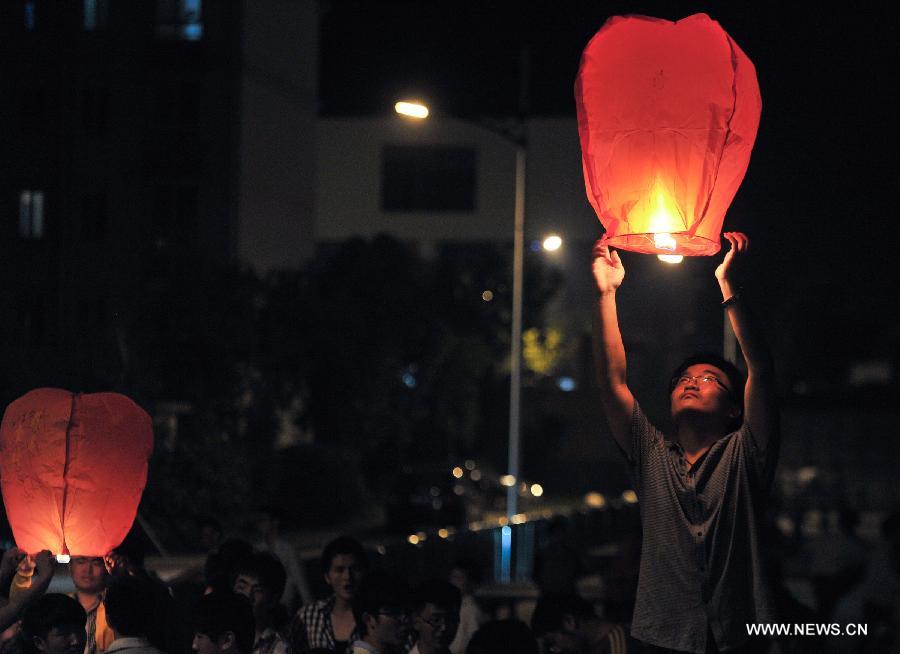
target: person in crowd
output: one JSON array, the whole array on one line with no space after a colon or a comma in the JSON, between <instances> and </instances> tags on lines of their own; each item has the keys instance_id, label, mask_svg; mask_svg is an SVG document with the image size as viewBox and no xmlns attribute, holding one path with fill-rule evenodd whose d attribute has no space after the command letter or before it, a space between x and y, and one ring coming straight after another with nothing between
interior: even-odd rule
<instances>
[{"instance_id":1,"label":"person in crowd","mask_svg":"<svg viewBox=\"0 0 900 654\"><path fill-rule=\"evenodd\" d=\"M55 573L56 560L48 549L40 552L32 559L23 550L14 547L4 552L0 566L0 577L4 582L4 587L10 590L9 597L0 602L0 631L7 632L5 640L14 638L17 630L16 625L25 610L46 592ZM10 585L17 575L17 570L22 567L21 562L27 559L24 568L29 570L29 584L14 592Z\"/></svg>"},{"instance_id":2,"label":"person in crowd","mask_svg":"<svg viewBox=\"0 0 900 654\"><path fill-rule=\"evenodd\" d=\"M275 507L270 507L259 513L258 528L261 537L254 547L260 551L270 551L280 560L284 567L287 575L287 580L281 602L289 611L293 612L301 605L310 604L314 599L302 565L297 556L295 548L286 540L280 536L281 522L281 511Z\"/></svg>"},{"instance_id":3,"label":"person in crowd","mask_svg":"<svg viewBox=\"0 0 900 654\"><path fill-rule=\"evenodd\" d=\"M219 592L224 593L232 592L236 565L253 555L253 548L251 544L241 539L231 538L221 543L218 549L209 554L204 565L204 575L206 586L205 593Z\"/></svg>"},{"instance_id":4,"label":"person in crowd","mask_svg":"<svg viewBox=\"0 0 900 654\"><path fill-rule=\"evenodd\" d=\"M95 654L106 651L113 639L113 634L107 622L105 610L102 600L106 589L108 575L104 557L96 557L75 555L71 557L69 565L70 574L75 590L73 596L81 605L87 615L87 639L84 654ZM25 557L20 563L10 591L11 599L19 593L32 585L35 571L34 561L29 557Z\"/></svg>"},{"instance_id":5,"label":"person in crowd","mask_svg":"<svg viewBox=\"0 0 900 654\"><path fill-rule=\"evenodd\" d=\"M290 654L291 649L284 631L287 616L280 602L286 581L286 573L284 567L277 557L270 552L257 552L237 565L233 589L235 593L246 596L250 601L253 608L255 623L255 634L252 652L256 654Z\"/></svg>"},{"instance_id":6,"label":"person in crowd","mask_svg":"<svg viewBox=\"0 0 900 654\"><path fill-rule=\"evenodd\" d=\"M342 654L348 650L351 643L359 638L359 627L352 609L352 603L368 566L368 561L363 547L355 538L340 536L327 544L322 553L320 563L324 579L332 593L329 598L304 606L297 613L290 628L290 641L294 652L299 653L315 648L325 648Z\"/></svg>"},{"instance_id":7,"label":"person in crowd","mask_svg":"<svg viewBox=\"0 0 900 654\"><path fill-rule=\"evenodd\" d=\"M124 574L116 576L108 586L103 600L108 624L113 633L114 639L106 650L108 654L162 654L162 651L153 646L148 638L159 618L154 601L154 587L149 580L141 576Z\"/></svg>"},{"instance_id":8,"label":"person in crowd","mask_svg":"<svg viewBox=\"0 0 900 654\"><path fill-rule=\"evenodd\" d=\"M542 593L575 593L577 580L585 572L581 554L573 544L569 536L568 521L564 516L558 515L552 518L547 526L545 537L535 555L534 570L535 581Z\"/></svg>"},{"instance_id":9,"label":"person in crowd","mask_svg":"<svg viewBox=\"0 0 900 654\"><path fill-rule=\"evenodd\" d=\"M473 635L482 624L487 621L487 617L479 606L474 595L475 588L481 580L481 568L475 560L468 558L460 558L454 564L448 576L448 581L459 589L461 595L460 620L456 635L450 645L451 654L464 654L466 648Z\"/></svg>"},{"instance_id":10,"label":"person in crowd","mask_svg":"<svg viewBox=\"0 0 900 654\"><path fill-rule=\"evenodd\" d=\"M751 643L745 624L777 622L776 608L763 560L762 521L777 462L779 423L773 360L738 282L749 248L749 240L743 233L724 233L731 246L715 273L723 298L722 304L748 367L746 382L737 367L718 356L702 354L687 358L672 375L669 398L675 434L670 438L652 426L627 385L625 351L618 323L616 295L626 273L620 257L601 238L593 249L593 271L597 292L594 350L599 394L610 431L630 467L639 501L643 531L641 565L632 627L633 636L652 647L696 653L765 647L766 643Z\"/></svg>"},{"instance_id":11,"label":"person in crowd","mask_svg":"<svg viewBox=\"0 0 900 654\"><path fill-rule=\"evenodd\" d=\"M132 529L121 544L115 548L105 557L110 583L122 577L139 578L146 593L144 600L145 610L153 616L148 621L148 631L145 635L152 646L164 652L174 652L179 649L179 643L187 640L187 622L179 619L182 614L177 609L172 591L156 574L149 571L145 568L146 546L147 541L141 537L141 532Z\"/></svg>"},{"instance_id":12,"label":"person in crowd","mask_svg":"<svg viewBox=\"0 0 900 654\"><path fill-rule=\"evenodd\" d=\"M554 652L560 654L624 654L637 651L636 644L631 641L624 627L599 618L591 603L576 594L548 595L541 596L536 606L531 621L532 632L542 645L545 652Z\"/></svg>"},{"instance_id":13,"label":"person in crowd","mask_svg":"<svg viewBox=\"0 0 900 654\"><path fill-rule=\"evenodd\" d=\"M87 615L81 604L73 598L63 594L49 593L38 598L24 610L19 638L22 654L83 654L86 642L86 625Z\"/></svg>"},{"instance_id":14,"label":"person in crowd","mask_svg":"<svg viewBox=\"0 0 900 654\"><path fill-rule=\"evenodd\" d=\"M466 654L535 654L539 654L539 645L533 634L525 623L517 619L492 620L481 626L473 636L466 650Z\"/></svg>"},{"instance_id":15,"label":"person in crowd","mask_svg":"<svg viewBox=\"0 0 900 654\"><path fill-rule=\"evenodd\" d=\"M416 636L416 642L409 654L450 654L449 646L454 639L459 625L462 596L458 588L449 582L441 580L432 580L424 582L417 587L413 595L413 626Z\"/></svg>"},{"instance_id":16,"label":"person in crowd","mask_svg":"<svg viewBox=\"0 0 900 654\"><path fill-rule=\"evenodd\" d=\"M410 635L410 600L408 592L404 584L384 575L372 575L365 580L355 594L352 603L353 613L359 628L359 637L351 644L351 654L403 654Z\"/></svg>"},{"instance_id":17,"label":"person in crowd","mask_svg":"<svg viewBox=\"0 0 900 654\"><path fill-rule=\"evenodd\" d=\"M194 635L191 649L197 654L251 654L254 640L255 627L252 607L247 597L230 592L215 592L202 596L193 611L193 625Z\"/></svg>"}]
</instances>

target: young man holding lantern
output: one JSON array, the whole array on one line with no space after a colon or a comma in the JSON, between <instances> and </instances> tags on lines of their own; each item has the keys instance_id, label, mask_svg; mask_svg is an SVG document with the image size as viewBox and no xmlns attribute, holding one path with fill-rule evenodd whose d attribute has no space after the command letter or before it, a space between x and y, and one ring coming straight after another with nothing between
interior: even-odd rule
<instances>
[{"instance_id":1,"label":"young man holding lantern","mask_svg":"<svg viewBox=\"0 0 900 654\"><path fill-rule=\"evenodd\" d=\"M742 233L724 233L731 246L715 273L723 295L722 303L748 365L746 384L737 368L719 357L699 355L688 359L674 371L670 389L670 406L677 433L670 439L651 425L626 383L626 357L617 318L616 293L625 276L619 255L602 240L593 247L593 273L599 295L594 349L598 385L608 425L632 472L640 504L643 533L641 564L632 629L633 636L654 648L700 654L722 651L764 651L765 643L749 642L747 624L775 622L774 603L768 588L761 549L762 514L774 474L778 445L778 416L772 358L737 283L738 270L748 254L749 240Z\"/></svg>"}]
</instances>

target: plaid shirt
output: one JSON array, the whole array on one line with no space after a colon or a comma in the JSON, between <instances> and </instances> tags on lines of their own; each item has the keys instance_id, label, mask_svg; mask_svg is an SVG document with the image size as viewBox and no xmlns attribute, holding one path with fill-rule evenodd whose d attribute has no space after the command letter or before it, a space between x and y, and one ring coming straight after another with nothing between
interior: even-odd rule
<instances>
[{"instance_id":1,"label":"plaid shirt","mask_svg":"<svg viewBox=\"0 0 900 654\"><path fill-rule=\"evenodd\" d=\"M319 601L301 607L291 624L289 639L293 654L301 654L309 649L318 648L323 648L336 651L336 643L330 615L334 609L336 598L333 596L327 600ZM347 642L347 648L337 654L349 654L351 643L363 637L355 627Z\"/></svg>"},{"instance_id":2,"label":"plaid shirt","mask_svg":"<svg viewBox=\"0 0 900 654\"><path fill-rule=\"evenodd\" d=\"M267 628L263 633L259 635L254 644L252 654L292 654L292 649L287 639L280 633L272 628Z\"/></svg>"}]
</instances>

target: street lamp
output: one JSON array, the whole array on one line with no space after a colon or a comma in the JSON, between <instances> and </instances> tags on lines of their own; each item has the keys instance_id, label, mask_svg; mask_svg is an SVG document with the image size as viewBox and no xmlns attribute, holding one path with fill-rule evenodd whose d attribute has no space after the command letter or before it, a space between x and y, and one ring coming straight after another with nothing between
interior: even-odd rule
<instances>
[{"instance_id":1,"label":"street lamp","mask_svg":"<svg viewBox=\"0 0 900 654\"><path fill-rule=\"evenodd\" d=\"M523 120L514 120L510 127L480 123L471 123L502 137L514 146L516 155L515 183L513 275L512 315L511 324L511 366L508 458L507 475L515 481L507 489L506 515L508 524L512 524L512 519L518 512L518 485L520 474L520 411L522 364L522 313L524 246L525 181L527 156L527 145ZM424 119L429 115L428 107L421 102L407 100L395 103L395 113L411 118ZM504 551L501 577L507 582L510 578L510 561L509 552ZM562 243L558 235L551 245L555 244L557 249ZM507 540L510 534L504 533Z\"/></svg>"}]
</instances>

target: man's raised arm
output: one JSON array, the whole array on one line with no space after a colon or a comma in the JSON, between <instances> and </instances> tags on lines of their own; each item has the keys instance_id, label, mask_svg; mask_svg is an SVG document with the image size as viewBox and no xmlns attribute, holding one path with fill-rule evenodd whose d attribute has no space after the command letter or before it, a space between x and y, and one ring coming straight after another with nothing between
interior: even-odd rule
<instances>
[{"instance_id":1,"label":"man's raised arm","mask_svg":"<svg viewBox=\"0 0 900 654\"><path fill-rule=\"evenodd\" d=\"M629 435L629 426L634 403L634 399L626 383L626 357L618 322L615 295L624 278L624 268L617 252L613 251L601 240L594 245L592 268L598 294L594 328L593 347L597 382L608 425L615 439L625 452L631 454L631 445Z\"/></svg>"},{"instance_id":2,"label":"man's raised arm","mask_svg":"<svg viewBox=\"0 0 900 654\"><path fill-rule=\"evenodd\" d=\"M744 419L748 424L756 442L762 449L766 448L770 438L777 433L778 417L774 363L762 332L740 292L738 282L741 266L751 243L745 234L738 232L724 232L731 246L722 263L716 268L715 275L719 283L728 317L745 360L748 372L744 398Z\"/></svg>"}]
</instances>

